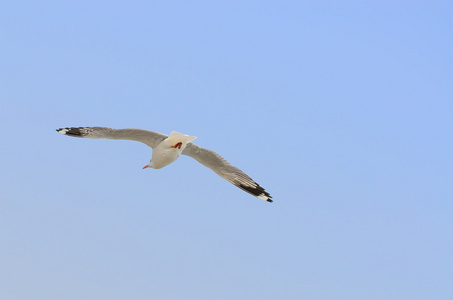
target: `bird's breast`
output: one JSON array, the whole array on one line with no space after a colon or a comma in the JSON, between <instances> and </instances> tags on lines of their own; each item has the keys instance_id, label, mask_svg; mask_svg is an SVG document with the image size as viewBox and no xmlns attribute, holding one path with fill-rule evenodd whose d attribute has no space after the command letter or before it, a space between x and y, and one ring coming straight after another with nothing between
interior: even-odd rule
<instances>
[{"instance_id":1,"label":"bird's breast","mask_svg":"<svg viewBox=\"0 0 453 300\"><path fill-rule=\"evenodd\" d=\"M155 169L159 169L164 167L170 164L178 159L182 151L180 149L170 148L165 145L160 145L164 143L160 143L157 147L154 148L150 167L154 168Z\"/></svg>"}]
</instances>

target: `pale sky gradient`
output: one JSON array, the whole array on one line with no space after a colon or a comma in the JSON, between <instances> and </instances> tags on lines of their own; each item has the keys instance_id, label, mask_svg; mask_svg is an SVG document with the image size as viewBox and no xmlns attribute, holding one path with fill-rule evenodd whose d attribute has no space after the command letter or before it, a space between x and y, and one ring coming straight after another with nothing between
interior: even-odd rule
<instances>
[{"instance_id":1,"label":"pale sky gradient","mask_svg":"<svg viewBox=\"0 0 453 300\"><path fill-rule=\"evenodd\" d=\"M453 1L248 1L131 1L6 1L0 10L0 120L2 140L0 150L0 299L15 300L183 299L346 300L453 299ZM141 170L151 157L151 149L137 142L67 138L54 129L69 126L137 127L168 133L173 130L198 137L197 144L215 150L248 174L271 193L275 201L271 205L240 190L187 156L161 170Z\"/></svg>"}]
</instances>

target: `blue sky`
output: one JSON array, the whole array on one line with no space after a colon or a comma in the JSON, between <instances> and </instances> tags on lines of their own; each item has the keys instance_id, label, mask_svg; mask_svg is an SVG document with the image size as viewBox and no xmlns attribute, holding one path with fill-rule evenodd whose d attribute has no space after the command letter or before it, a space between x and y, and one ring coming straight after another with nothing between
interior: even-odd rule
<instances>
[{"instance_id":1,"label":"blue sky","mask_svg":"<svg viewBox=\"0 0 453 300\"><path fill-rule=\"evenodd\" d=\"M11 1L0 10L0 123L2 130L0 224L0 298L12 300L27 299L198 299L453 299L453 257L453 159L453 69L452 4L448 1L415 2L411 1L227 1L130 1ZM275 201L272 205L241 191L187 156L161 170L141 170L151 157L151 149L137 142L78 139L58 135L55 128L71 126L104 126L116 128L142 128L168 133L174 130L198 137L197 144L216 151L247 173L271 193Z\"/></svg>"}]
</instances>

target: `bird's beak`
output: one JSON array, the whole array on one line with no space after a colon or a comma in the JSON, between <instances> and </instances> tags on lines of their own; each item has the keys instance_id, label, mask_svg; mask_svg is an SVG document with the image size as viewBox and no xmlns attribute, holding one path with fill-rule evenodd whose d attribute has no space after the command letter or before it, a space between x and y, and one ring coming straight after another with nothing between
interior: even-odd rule
<instances>
[{"instance_id":1,"label":"bird's beak","mask_svg":"<svg viewBox=\"0 0 453 300\"><path fill-rule=\"evenodd\" d=\"M142 168L144 169L149 167L149 165L148 165L147 165Z\"/></svg>"}]
</instances>

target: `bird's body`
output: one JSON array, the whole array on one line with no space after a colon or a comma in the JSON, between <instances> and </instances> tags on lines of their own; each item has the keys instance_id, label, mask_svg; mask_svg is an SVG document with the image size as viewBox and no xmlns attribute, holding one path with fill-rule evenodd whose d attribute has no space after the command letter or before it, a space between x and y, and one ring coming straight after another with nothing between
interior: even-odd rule
<instances>
[{"instance_id":1,"label":"bird's body","mask_svg":"<svg viewBox=\"0 0 453 300\"><path fill-rule=\"evenodd\" d=\"M144 168L149 167L156 169L160 169L177 160L183 151L186 147L188 142L190 142L196 138L196 137L183 134L173 131L167 138L162 141L153 149L152 158L149 164Z\"/></svg>"},{"instance_id":2,"label":"bird's body","mask_svg":"<svg viewBox=\"0 0 453 300\"><path fill-rule=\"evenodd\" d=\"M71 127L57 129L58 132L70 136L97 139L101 138L110 139L139 141L153 148L152 158L149 164L144 167L159 169L177 160L181 154L192 157L200 163L209 168L228 181L247 192L265 201L272 202L271 195L245 173L232 165L221 156L214 151L200 147L192 142L196 137L183 134L174 131L168 136L158 132L141 129L115 129L104 127Z\"/></svg>"}]
</instances>

